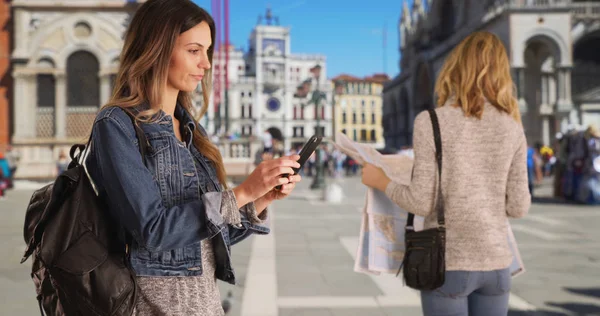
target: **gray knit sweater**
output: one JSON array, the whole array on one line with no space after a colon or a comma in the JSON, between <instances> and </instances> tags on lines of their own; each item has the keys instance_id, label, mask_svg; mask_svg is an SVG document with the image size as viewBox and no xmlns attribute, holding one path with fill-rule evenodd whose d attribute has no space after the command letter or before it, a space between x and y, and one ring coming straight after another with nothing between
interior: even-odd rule
<instances>
[{"instance_id":1,"label":"gray knit sweater","mask_svg":"<svg viewBox=\"0 0 600 316\"><path fill-rule=\"evenodd\" d=\"M202 265L203 271L202 275L178 277L171 276L163 277L156 277L142 276L137 278L139 289L138 300L135 308L134 315L139 316L160 316L164 315L175 316L223 316L224 312L221 306L220 295L215 274L216 267L211 239L205 239L201 241ZM267 217L267 211L262 212L260 218L256 214L254 203L249 203L240 210L237 209L237 202L231 189L221 193L221 213L226 224L240 224L240 212L244 213L252 224L263 224ZM215 238L220 238L218 234Z\"/></svg>"},{"instance_id":2,"label":"gray knit sweater","mask_svg":"<svg viewBox=\"0 0 600 316\"><path fill-rule=\"evenodd\" d=\"M489 271L508 267L513 259L507 240L507 217L522 217L527 213L531 202L528 185L526 159L527 145L522 126L510 116L498 110L490 104L486 104L482 119L465 117L461 108L455 107L449 105L436 109L441 132L443 160L442 171L442 195L444 199L447 234L446 255L446 270ZM435 149L432 127L429 115L425 110L417 116L414 123L413 146L415 155L413 177L410 185L406 186L391 182L386 189L386 194L398 205L409 212L425 217L425 228L436 227L438 217L432 212L437 180L437 167L434 155Z\"/></svg>"}]
</instances>

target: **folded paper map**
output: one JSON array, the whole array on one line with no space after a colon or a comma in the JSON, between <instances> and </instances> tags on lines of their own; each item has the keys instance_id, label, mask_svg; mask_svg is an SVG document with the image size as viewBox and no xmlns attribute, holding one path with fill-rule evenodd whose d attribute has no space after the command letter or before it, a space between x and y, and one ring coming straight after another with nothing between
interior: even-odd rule
<instances>
[{"instance_id":1,"label":"folded paper map","mask_svg":"<svg viewBox=\"0 0 600 316\"><path fill-rule=\"evenodd\" d=\"M359 243L354 268L356 272L376 274L385 273L397 273L403 259L405 250L404 239L405 228L408 212L402 209L388 198L385 193L373 188L368 188L362 214L362 220L359 235ZM410 185L413 160L412 150L405 150L393 155L383 155L369 145L357 143L351 140L344 134L337 132L335 146L341 151L355 160L360 164L367 162L383 169L388 177L399 184ZM513 276L519 275L525 271L512 229L509 222L507 239L514 258L510 268ZM423 217L415 216L414 225L416 230L422 230L424 221Z\"/></svg>"}]
</instances>

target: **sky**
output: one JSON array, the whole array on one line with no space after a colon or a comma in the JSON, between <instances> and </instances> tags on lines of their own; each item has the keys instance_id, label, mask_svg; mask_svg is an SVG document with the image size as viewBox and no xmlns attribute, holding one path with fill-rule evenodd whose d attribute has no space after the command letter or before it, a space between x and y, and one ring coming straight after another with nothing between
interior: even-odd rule
<instances>
[{"instance_id":1,"label":"sky","mask_svg":"<svg viewBox=\"0 0 600 316\"><path fill-rule=\"evenodd\" d=\"M393 77L399 73L399 54L398 23L401 13L403 0L230 0L230 24L229 28L231 45L247 50L249 37L252 29L257 23L259 16L264 16L269 5L274 16L278 17L280 25L290 27L292 53L321 54L327 57L327 77L332 78L343 73L361 77L384 72ZM195 3L211 12L211 0L194 0ZM384 50L384 36L386 41L386 49ZM406 0L411 4L413 0Z\"/></svg>"}]
</instances>

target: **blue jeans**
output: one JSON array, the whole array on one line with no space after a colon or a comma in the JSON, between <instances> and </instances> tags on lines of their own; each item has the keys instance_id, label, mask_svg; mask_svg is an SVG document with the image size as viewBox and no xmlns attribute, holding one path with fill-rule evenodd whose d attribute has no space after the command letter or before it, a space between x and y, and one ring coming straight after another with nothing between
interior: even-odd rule
<instances>
[{"instance_id":1,"label":"blue jeans","mask_svg":"<svg viewBox=\"0 0 600 316\"><path fill-rule=\"evenodd\" d=\"M508 312L508 303L511 284L511 279L510 270L506 269L490 271L447 271L445 277L445 282L443 286L433 291L421 291L421 299L423 312L424 316L506 316Z\"/></svg>"}]
</instances>

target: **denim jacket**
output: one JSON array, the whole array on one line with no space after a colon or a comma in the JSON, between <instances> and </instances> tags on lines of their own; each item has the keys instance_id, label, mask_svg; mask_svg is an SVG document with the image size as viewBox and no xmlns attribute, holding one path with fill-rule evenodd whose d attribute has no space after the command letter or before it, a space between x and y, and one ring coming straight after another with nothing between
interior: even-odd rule
<instances>
[{"instance_id":1,"label":"denim jacket","mask_svg":"<svg viewBox=\"0 0 600 316\"><path fill-rule=\"evenodd\" d=\"M193 276L202 274L201 246L200 240L211 237L214 252L217 278L234 285L235 279L230 256L230 246L242 240L253 233L266 234L269 230L256 215L253 202L238 210L232 190L223 191L213 164L196 149L192 142L193 131L197 128L206 136L204 129L192 119L178 103L174 116L179 120L183 143L174 136L172 118L161 111L152 122L138 122L151 147L144 158L140 154L134 127L129 117L123 110L117 107L106 108L99 112L94 123L89 154L85 166L100 198L105 201L112 216L131 238L129 247L131 265L138 275L149 276ZM141 106L132 112L140 110Z\"/></svg>"}]
</instances>

